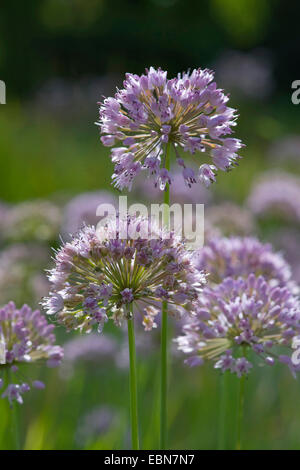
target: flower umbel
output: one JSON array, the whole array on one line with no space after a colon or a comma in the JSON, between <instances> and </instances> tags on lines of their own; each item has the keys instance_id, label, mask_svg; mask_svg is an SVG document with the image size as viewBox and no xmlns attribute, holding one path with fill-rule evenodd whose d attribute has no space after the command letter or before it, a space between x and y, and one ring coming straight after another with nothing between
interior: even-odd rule
<instances>
[{"instance_id":1,"label":"flower umbel","mask_svg":"<svg viewBox=\"0 0 300 470\"><path fill-rule=\"evenodd\" d=\"M167 143L174 147L184 180L189 187L198 181L208 186L215 180L215 170L227 171L232 168L239 157L236 152L242 147L240 140L225 136L231 134L236 118L235 110L227 106L228 98L213 80L213 72L206 69L195 69L191 72L178 74L177 78L167 79L167 72L150 67L143 76L127 73L123 89L117 91L114 98L107 98L100 105L100 118L99 123L102 143L106 146L113 147L111 154L112 160L115 164L115 171L113 178L115 186L121 189L126 187L131 189L133 180L141 170L147 170L149 174L154 176L154 181L163 191L172 178L165 169L163 151ZM213 161L208 161L195 159L199 168L198 174L188 167L180 154L179 150L193 154L209 152ZM122 145L114 147L117 142Z\"/></svg>"},{"instance_id":2,"label":"flower umbel","mask_svg":"<svg viewBox=\"0 0 300 470\"><path fill-rule=\"evenodd\" d=\"M287 363L293 373L299 368L292 363L289 356L280 353L291 349L293 339L299 335L300 329L300 309L298 300L287 287L272 286L261 276L257 277L251 273L246 279L240 278L236 279L226 278L221 284L204 288L195 317L184 326L184 335L175 340L178 344L178 348L191 356L186 362L192 366L201 364L205 361L214 361L214 367L224 371L229 370L240 376L248 373L253 364L248 360L247 351L251 350L266 364L273 365L276 360Z\"/></svg>"},{"instance_id":3,"label":"flower umbel","mask_svg":"<svg viewBox=\"0 0 300 470\"><path fill-rule=\"evenodd\" d=\"M288 282L291 282L291 270L289 265L280 254L273 251L271 244L264 244L254 237L217 237L209 240L202 250L198 250L196 265L201 271L204 270L209 273L209 281L215 283L220 283L225 278L230 276L236 278L240 276L246 277L253 272L256 276L262 275L274 284L284 285Z\"/></svg>"},{"instance_id":4,"label":"flower umbel","mask_svg":"<svg viewBox=\"0 0 300 470\"><path fill-rule=\"evenodd\" d=\"M23 401L22 394L30 390L30 385L18 377L19 366L23 363L34 363L45 361L48 367L55 367L59 365L63 356L63 349L59 346L55 345L55 336L53 333L54 325L49 324L44 316L37 310L33 311L25 304L21 309L17 309L13 302L10 302L0 309L0 388L4 388L2 398L8 397L10 404L15 400L22 405ZM9 369L20 383L7 383L4 372ZM32 387L39 389L44 388L44 384L39 381L32 381Z\"/></svg>"},{"instance_id":5,"label":"flower umbel","mask_svg":"<svg viewBox=\"0 0 300 470\"><path fill-rule=\"evenodd\" d=\"M171 309L176 310L184 309L190 311L198 297L202 285L205 281L205 276L194 267L191 257L184 244L171 232L169 238L164 238L164 232L152 228L150 233L148 220L139 218L129 218L125 220L118 220L118 224L111 220L101 233L96 231L94 227L86 227L74 236L73 240L62 247L56 254L56 267L50 274L49 278L52 284L52 291L49 298L45 299L44 304L49 314L57 314L58 321L66 326L68 330L75 329L90 331L94 324L98 324L98 330L102 330L104 323L111 317L117 325L130 316L128 305L133 304L135 311L142 315L144 327L148 330L156 326L154 320L157 313L157 302L167 299ZM129 238L122 239L125 231Z\"/></svg>"}]
</instances>

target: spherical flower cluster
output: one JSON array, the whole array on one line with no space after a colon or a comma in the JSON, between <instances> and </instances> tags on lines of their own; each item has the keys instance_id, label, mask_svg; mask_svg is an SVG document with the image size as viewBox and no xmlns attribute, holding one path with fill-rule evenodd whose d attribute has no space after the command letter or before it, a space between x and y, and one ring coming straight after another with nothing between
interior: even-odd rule
<instances>
[{"instance_id":1,"label":"spherical flower cluster","mask_svg":"<svg viewBox=\"0 0 300 470\"><path fill-rule=\"evenodd\" d=\"M4 237L3 236L3 232L2 234L5 224L5 219L8 209L8 208L4 203L0 202L0 234L1 232L0 238Z\"/></svg>"},{"instance_id":2,"label":"spherical flower cluster","mask_svg":"<svg viewBox=\"0 0 300 470\"><path fill-rule=\"evenodd\" d=\"M83 364L91 363L97 365L98 368L101 364L101 371L106 364L110 367L115 361L115 359L119 352L118 343L114 337L107 335L105 336L91 333L89 336L77 336L64 344L64 360L60 369L60 375L65 380L70 378L80 363L85 363Z\"/></svg>"},{"instance_id":3,"label":"spherical flower cluster","mask_svg":"<svg viewBox=\"0 0 300 470\"><path fill-rule=\"evenodd\" d=\"M17 309L14 303L11 302L0 309L0 388L3 388L2 398L7 397L11 405L14 400L21 404L23 403L22 395L26 392L30 390L29 384L23 381L22 376L18 377L19 366L23 363L39 363L45 360L48 367L55 367L59 365L63 356L63 349L59 346L55 345L55 336L53 333L54 325L49 324L44 316L39 310L34 311L25 304L21 309ZM19 382L8 383L6 377L5 371L10 370ZM44 388L44 384L39 381L33 381L32 386L39 389Z\"/></svg>"},{"instance_id":4,"label":"spherical flower cluster","mask_svg":"<svg viewBox=\"0 0 300 470\"><path fill-rule=\"evenodd\" d=\"M300 231L295 228L283 228L273 233L272 238L272 243L279 249L283 252L285 258L291 266L293 280L299 285L300 283L300 256L299 247Z\"/></svg>"},{"instance_id":5,"label":"spherical flower cluster","mask_svg":"<svg viewBox=\"0 0 300 470\"><path fill-rule=\"evenodd\" d=\"M272 249L272 245L262 243L254 237L232 237L228 238L224 237L209 239L207 243L197 254L197 259L195 262L200 271L204 270L209 273L209 282L220 283L225 278L230 276L235 278L240 276L246 277L253 272L256 276L263 275L265 279L271 281L277 285L284 285L291 281L291 270L289 265L279 253L275 253Z\"/></svg>"},{"instance_id":6,"label":"spherical flower cluster","mask_svg":"<svg viewBox=\"0 0 300 470\"><path fill-rule=\"evenodd\" d=\"M300 136L296 134L291 134L273 141L268 151L268 156L272 163L285 163L288 161L294 163L298 163L300 158Z\"/></svg>"},{"instance_id":7,"label":"spherical flower cluster","mask_svg":"<svg viewBox=\"0 0 300 470\"><path fill-rule=\"evenodd\" d=\"M34 201L27 201L10 208L6 213L4 222L3 237L11 241L29 241L48 242L56 239L58 235L61 222L61 214L59 208L51 202L44 200L38 200Z\"/></svg>"},{"instance_id":8,"label":"spherical flower cluster","mask_svg":"<svg viewBox=\"0 0 300 470\"><path fill-rule=\"evenodd\" d=\"M90 440L96 440L109 431L113 425L118 423L120 418L118 414L116 409L113 408L106 405L103 405L94 409L93 409L86 414L79 420L78 427L76 431L76 440L81 447L83 443L87 443L92 441Z\"/></svg>"},{"instance_id":9,"label":"spherical flower cluster","mask_svg":"<svg viewBox=\"0 0 300 470\"><path fill-rule=\"evenodd\" d=\"M65 237L76 232L85 225L96 225L101 219L96 213L99 205L104 204L110 204L114 206L116 205L116 199L113 194L107 191L95 191L77 195L72 199L68 203L64 208L62 232Z\"/></svg>"},{"instance_id":10,"label":"spherical flower cluster","mask_svg":"<svg viewBox=\"0 0 300 470\"><path fill-rule=\"evenodd\" d=\"M172 184L170 187L170 200L174 203L182 203L183 200L187 204L194 204L199 203L207 205L211 202L212 196L211 191L202 185L193 185L191 188L185 184L180 170L175 167L171 167L172 179ZM161 193L159 189L153 185L153 182L149 179L145 179L142 176L137 178L135 187L133 192L132 197L142 198L143 200L161 202Z\"/></svg>"},{"instance_id":11,"label":"spherical flower cluster","mask_svg":"<svg viewBox=\"0 0 300 470\"><path fill-rule=\"evenodd\" d=\"M155 318L158 313L157 303L166 300L170 308L176 311L182 308L190 311L198 296L206 277L194 267L191 257L184 244L171 231L169 235L154 228L147 219L129 217L125 219L110 220L101 232L92 227L86 227L75 236L71 242L65 244L56 254L56 267L50 273L52 288L49 298L45 299L44 304L48 314L57 314L58 323L64 324L68 330L77 329L89 332L96 323L100 332L107 320L111 318L119 325L123 319L131 318L132 307L143 316L143 324L146 330L156 327Z\"/></svg>"},{"instance_id":12,"label":"spherical flower cluster","mask_svg":"<svg viewBox=\"0 0 300 470\"><path fill-rule=\"evenodd\" d=\"M272 286L261 276L250 275L245 278L227 278L220 284L210 287L205 287L198 306L194 319L184 326L184 335L176 339L179 349L191 356L186 361L190 366L200 365L207 360L214 361L214 367L223 371L229 370L239 375L247 374L253 365L250 361L249 352L253 351L265 364L272 365L277 360L288 364L293 373L300 368L293 364L290 356L284 354L287 348L291 348L293 339L299 336L300 328L300 308L298 299L292 295L287 287ZM281 355L277 350L281 350Z\"/></svg>"},{"instance_id":13,"label":"spherical flower cluster","mask_svg":"<svg viewBox=\"0 0 300 470\"><path fill-rule=\"evenodd\" d=\"M231 202L225 202L211 207L210 207L205 210L205 223L209 223L213 227L219 230L222 235L225 236L237 235L242 236L249 235L255 231L255 224L253 215L250 211Z\"/></svg>"},{"instance_id":14,"label":"spherical flower cluster","mask_svg":"<svg viewBox=\"0 0 300 470\"><path fill-rule=\"evenodd\" d=\"M49 285L48 280L44 272L45 267L49 262L49 254L47 248L38 244L17 243L8 246L0 252L0 305L7 303L13 298L17 305L21 305L26 302L33 306L37 306L43 296L45 296L49 290Z\"/></svg>"},{"instance_id":15,"label":"spherical flower cluster","mask_svg":"<svg viewBox=\"0 0 300 470\"><path fill-rule=\"evenodd\" d=\"M232 168L239 157L237 152L242 145L240 140L225 136L232 133L236 118L235 110L227 106L228 98L213 80L213 73L206 69L196 69L191 72L179 74L177 78L167 79L167 72L151 67L144 75L127 74L123 89L117 91L114 98L108 98L101 104L99 125L102 136L101 140L105 146L112 147L117 143L122 144L113 148L111 154L112 160L115 165L114 182L117 188L131 188L134 178L143 170L148 170L148 174L154 176L154 183L163 191L167 183L172 183L172 177L166 168L164 149L168 143L174 148L185 183L190 186L198 181L208 186L215 180L215 170L227 171ZM208 163L200 159L198 175L188 165L179 153L179 149L191 154L209 152L212 160Z\"/></svg>"},{"instance_id":16,"label":"spherical flower cluster","mask_svg":"<svg viewBox=\"0 0 300 470\"><path fill-rule=\"evenodd\" d=\"M300 207L299 203L300 197L300 178L284 172L266 172L254 185L248 199L247 203L252 212L259 217L264 217L269 215L278 216L283 219L299 224L300 220Z\"/></svg>"}]
</instances>

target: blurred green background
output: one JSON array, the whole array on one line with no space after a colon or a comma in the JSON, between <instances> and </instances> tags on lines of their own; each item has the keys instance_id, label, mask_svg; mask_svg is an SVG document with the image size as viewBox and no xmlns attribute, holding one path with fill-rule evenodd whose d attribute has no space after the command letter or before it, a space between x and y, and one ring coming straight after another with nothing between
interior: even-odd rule
<instances>
[{"instance_id":1,"label":"blurred green background","mask_svg":"<svg viewBox=\"0 0 300 470\"><path fill-rule=\"evenodd\" d=\"M101 145L97 128L94 124L98 117L98 102L120 86L126 72L142 73L150 65L168 70L169 77L189 68L208 67L216 70L216 82L231 94L231 105L238 108L240 116L235 134L246 144L240 166L229 174L221 173L211 190L215 205L229 200L242 206L259 174L271 169L300 175L299 107L291 102L291 83L299 77L298 61L300 44L298 29L300 5L297 1L286 2L278 0L218 0L204 1L162 0L29 0L25 1L2 1L0 20L0 79L6 82L6 105L0 105L0 168L1 172L0 201L11 206L39 198L48 199L61 206L74 195L100 189L113 191L110 180L113 168L109 158L109 150ZM114 449L129 448L127 364L117 365L113 355L75 362L72 374L28 368L27 375L44 377L47 387L43 392L31 391L19 411L22 446L27 449L70 449L77 448ZM300 385L283 366L253 370L247 380L246 395L244 447L248 449L300 449ZM169 447L176 449L212 449L217 447L219 388L219 374L210 367L188 369L183 366L181 356L173 353L169 390ZM149 351L140 353L138 361L142 448L153 449L158 448L158 387L159 341L155 333ZM11 432L11 412L5 400L0 400L0 449L14 448L14 439ZM227 443L229 448L234 446L235 434L237 379L231 379ZM267 241L275 228L286 228L286 222L260 222L258 234ZM295 142L296 150L286 155L275 146L286 139ZM120 345L124 335L112 327L103 329ZM62 344L79 335L66 335L61 328L57 328L58 341ZM45 245L51 258L50 244L57 244L57 239ZM2 250L6 250L11 242L3 241Z\"/></svg>"}]
</instances>

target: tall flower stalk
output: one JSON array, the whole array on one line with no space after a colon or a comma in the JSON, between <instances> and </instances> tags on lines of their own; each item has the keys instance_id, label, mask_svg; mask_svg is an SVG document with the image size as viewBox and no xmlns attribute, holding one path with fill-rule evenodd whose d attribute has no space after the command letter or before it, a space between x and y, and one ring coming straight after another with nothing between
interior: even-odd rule
<instances>
[{"instance_id":1,"label":"tall flower stalk","mask_svg":"<svg viewBox=\"0 0 300 470\"><path fill-rule=\"evenodd\" d=\"M131 424L132 446L132 450L139 450L139 437L138 414L137 385L136 358L135 338L134 329L134 322L132 312L132 306L128 306L128 321L127 319L128 330L129 357L130 363L130 406Z\"/></svg>"},{"instance_id":2,"label":"tall flower stalk","mask_svg":"<svg viewBox=\"0 0 300 470\"><path fill-rule=\"evenodd\" d=\"M167 443L167 398L168 376L168 305L167 301L163 301L162 306L161 342L161 398L160 407L161 405L160 414L160 449L165 450ZM167 183L164 193L164 207L163 220L166 230L169 230L170 226L170 216L169 212L170 200L170 190L169 183ZM170 146L169 142L166 146L165 165L166 171L170 170Z\"/></svg>"},{"instance_id":3,"label":"tall flower stalk","mask_svg":"<svg viewBox=\"0 0 300 470\"><path fill-rule=\"evenodd\" d=\"M244 375L240 378L239 385L238 407L237 414L237 435L236 450L241 450L242 448L242 435L243 417L244 411L245 389L245 384L246 376Z\"/></svg>"},{"instance_id":4,"label":"tall flower stalk","mask_svg":"<svg viewBox=\"0 0 300 470\"><path fill-rule=\"evenodd\" d=\"M49 314L55 314L58 322L65 325L68 330L78 330L89 333L95 325L100 333L107 321L112 320L119 327L123 321L127 321L130 359L130 397L132 444L133 449L139 448L138 435L136 363L133 325L134 319L139 318L147 331L157 327L155 320L159 312L158 306L163 302L168 302L168 308L164 314L181 311L193 312L206 277L193 264L191 256L184 243L175 234L156 227L151 219L128 217L123 219L118 217L109 221L98 231L93 227L86 227L75 235L71 241L63 245L56 254L56 265L49 275L52 286L50 296L43 302Z\"/></svg>"}]
</instances>

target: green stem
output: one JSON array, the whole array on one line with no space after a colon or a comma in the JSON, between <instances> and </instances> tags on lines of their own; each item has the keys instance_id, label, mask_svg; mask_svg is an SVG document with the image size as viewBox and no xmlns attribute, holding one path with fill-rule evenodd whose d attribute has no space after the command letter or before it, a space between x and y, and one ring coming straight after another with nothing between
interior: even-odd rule
<instances>
[{"instance_id":1,"label":"green stem","mask_svg":"<svg viewBox=\"0 0 300 470\"><path fill-rule=\"evenodd\" d=\"M168 372L167 368L168 350L168 305L165 300L162 304L161 343L161 388L160 431L160 449L165 451L167 442L167 388ZM168 182L164 194L164 201L163 222L166 228L169 229L170 223L169 207L170 203L170 190ZM167 143L165 162L165 167L169 172L170 168L170 145Z\"/></svg>"},{"instance_id":2,"label":"green stem","mask_svg":"<svg viewBox=\"0 0 300 470\"><path fill-rule=\"evenodd\" d=\"M15 450L20 450L21 448L20 442L19 427L18 410L17 406L18 406L16 402L13 402L11 406L11 427L12 439L14 442ZM8 383L13 383L13 375L10 369L7 370L7 375Z\"/></svg>"},{"instance_id":3,"label":"green stem","mask_svg":"<svg viewBox=\"0 0 300 470\"><path fill-rule=\"evenodd\" d=\"M132 446L132 450L139 450L139 442L138 419L137 396L137 385L136 362L135 337L134 334L134 321L132 317L128 321L128 338L129 348L130 370L130 408L131 424Z\"/></svg>"},{"instance_id":4,"label":"green stem","mask_svg":"<svg viewBox=\"0 0 300 470\"><path fill-rule=\"evenodd\" d=\"M244 409L245 386L245 384L246 377L244 374L240 379L239 383L239 387L238 408L238 412L237 433L237 440L236 449L241 451L242 447L242 428Z\"/></svg>"},{"instance_id":5,"label":"green stem","mask_svg":"<svg viewBox=\"0 0 300 470\"><path fill-rule=\"evenodd\" d=\"M219 406L219 425L218 434L219 432L218 441L218 450L226 450L226 420L227 412L228 390L228 386L229 372L224 372L220 378L220 383Z\"/></svg>"}]
</instances>

